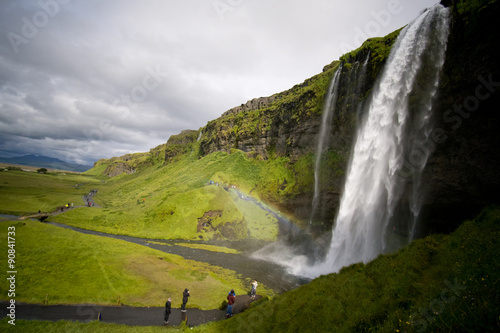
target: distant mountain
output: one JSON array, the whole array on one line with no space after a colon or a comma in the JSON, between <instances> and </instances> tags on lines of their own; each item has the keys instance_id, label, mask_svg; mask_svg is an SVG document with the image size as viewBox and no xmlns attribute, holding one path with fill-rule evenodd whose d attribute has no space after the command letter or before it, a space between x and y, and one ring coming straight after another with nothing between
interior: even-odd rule
<instances>
[{"instance_id":1,"label":"distant mountain","mask_svg":"<svg viewBox=\"0 0 500 333\"><path fill-rule=\"evenodd\" d=\"M59 159L45 156L26 155L24 156L7 158L3 157L0 157L0 162L14 164L44 168L61 170L82 172L92 168L92 166L72 163L66 162Z\"/></svg>"}]
</instances>

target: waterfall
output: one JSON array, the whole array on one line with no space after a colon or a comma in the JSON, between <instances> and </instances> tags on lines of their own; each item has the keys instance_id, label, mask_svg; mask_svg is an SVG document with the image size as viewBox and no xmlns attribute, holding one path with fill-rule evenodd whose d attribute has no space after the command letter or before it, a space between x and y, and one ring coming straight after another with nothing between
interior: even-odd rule
<instances>
[{"instance_id":1,"label":"waterfall","mask_svg":"<svg viewBox=\"0 0 500 333\"><path fill-rule=\"evenodd\" d=\"M449 11L440 5L435 5L421 15L402 30L392 49L382 74L376 83L370 100L367 105L366 117L359 125L337 217L335 222L329 251L324 261L314 266L291 267L296 274L313 277L322 274L338 271L343 267L353 263L370 261L380 254L392 251L405 244L411 240L420 209L419 184L420 176L431 150L424 148L431 132L432 101L437 91L440 70L443 64L449 28ZM411 172L407 173L402 172L409 159L411 166ZM400 231L401 225L408 225L406 235ZM410 96L413 102L410 107ZM401 218L406 220L401 224Z\"/></svg>"},{"instance_id":2,"label":"waterfall","mask_svg":"<svg viewBox=\"0 0 500 333\"><path fill-rule=\"evenodd\" d=\"M368 61L369 61L371 52L368 52L368 53L364 62L362 68L358 77L358 84L356 88L356 95L360 94L362 90L362 86L365 81ZM359 119L362 110L363 104L364 103L360 102L357 105L356 115L357 114Z\"/></svg>"},{"instance_id":3,"label":"waterfall","mask_svg":"<svg viewBox=\"0 0 500 333\"><path fill-rule=\"evenodd\" d=\"M320 169L321 159L325 144L328 140L333 116L335 112L335 107L337 99L340 76L342 69L342 63L335 73L329 87L322 111L322 121L316 149L316 154L314 176L314 193L312 203L312 209L309 224L311 224L317 210L318 206L320 187L319 181L320 177Z\"/></svg>"},{"instance_id":4,"label":"waterfall","mask_svg":"<svg viewBox=\"0 0 500 333\"><path fill-rule=\"evenodd\" d=\"M202 131L200 130L197 140L197 142L199 142L201 138L202 134Z\"/></svg>"}]
</instances>

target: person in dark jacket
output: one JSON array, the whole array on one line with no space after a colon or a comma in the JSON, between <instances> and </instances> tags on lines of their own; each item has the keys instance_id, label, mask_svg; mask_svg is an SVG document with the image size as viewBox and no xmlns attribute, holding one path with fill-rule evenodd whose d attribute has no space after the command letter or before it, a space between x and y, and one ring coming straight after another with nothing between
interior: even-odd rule
<instances>
[{"instance_id":1,"label":"person in dark jacket","mask_svg":"<svg viewBox=\"0 0 500 333\"><path fill-rule=\"evenodd\" d=\"M227 297L228 303L227 308L226 317L232 317L233 315L233 311L232 313L233 307L233 305L235 301L235 293L233 288L229 293Z\"/></svg>"},{"instance_id":2,"label":"person in dark jacket","mask_svg":"<svg viewBox=\"0 0 500 333\"><path fill-rule=\"evenodd\" d=\"M171 313L171 298L168 298L168 299L165 305L164 323L166 326L169 322L169 316Z\"/></svg>"},{"instance_id":3,"label":"person in dark jacket","mask_svg":"<svg viewBox=\"0 0 500 333\"><path fill-rule=\"evenodd\" d=\"M181 312L187 312L186 308L185 308L188 301L189 296L190 298L189 290L186 288L183 293L183 299L181 308Z\"/></svg>"}]
</instances>

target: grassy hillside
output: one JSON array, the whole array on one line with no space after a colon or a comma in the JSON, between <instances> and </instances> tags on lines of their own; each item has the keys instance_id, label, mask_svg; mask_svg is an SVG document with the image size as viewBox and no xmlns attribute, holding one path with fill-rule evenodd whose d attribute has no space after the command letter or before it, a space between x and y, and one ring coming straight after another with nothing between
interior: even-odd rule
<instances>
[{"instance_id":1,"label":"grassy hillside","mask_svg":"<svg viewBox=\"0 0 500 333\"><path fill-rule=\"evenodd\" d=\"M98 192L94 199L103 208L79 208L51 219L52 220L88 229L152 238L193 239L211 239L215 238L234 239L254 238L268 240L275 240L278 230L276 218L250 202L240 199L239 195L251 195L259 200L259 188L266 188L267 195L280 195L290 189L281 184L295 184L294 175L286 168L287 158L270 161L259 161L248 158L242 151L234 150L230 154L218 152L199 159L195 151L176 157L176 162L165 165L158 164L144 167L138 172L131 174L123 174L110 178L101 176L105 183L94 185ZM210 225L202 224L209 221Z\"/></svg>"}]
</instances>

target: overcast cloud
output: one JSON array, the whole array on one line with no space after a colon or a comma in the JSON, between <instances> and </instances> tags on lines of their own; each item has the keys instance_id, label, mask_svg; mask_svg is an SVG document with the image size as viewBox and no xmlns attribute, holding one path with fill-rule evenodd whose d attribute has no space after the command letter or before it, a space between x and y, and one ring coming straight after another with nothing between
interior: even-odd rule
<instances>
[{"instance_id":1,"label":"overcast cloud","mask_svg":"<svg viewBox=\"0 0 500 333\"><path fill-rule=\"evenodd\" d=\"M345 52L358 47L367 37L382 36L407 24L425 8L434 5L439 0L274 0L34 0L2 0L0 4L0 155L27 154L40 154L78 163L91 164L99 159L135 152L143 152L167 141L168 137L185 129L198 129L227 110L255 97L268 96L287 89L322 71L323 66L337 59Z\"/></svg>"}]
</instances>

